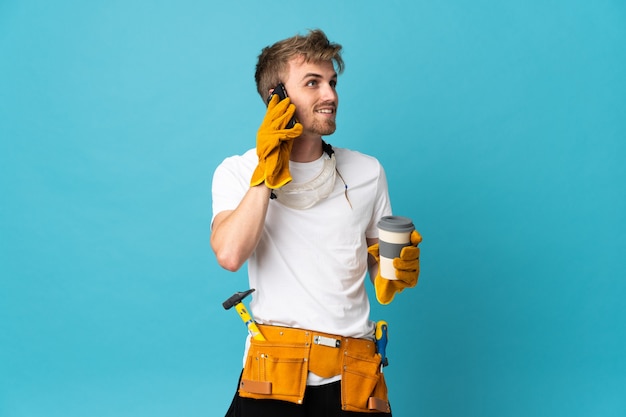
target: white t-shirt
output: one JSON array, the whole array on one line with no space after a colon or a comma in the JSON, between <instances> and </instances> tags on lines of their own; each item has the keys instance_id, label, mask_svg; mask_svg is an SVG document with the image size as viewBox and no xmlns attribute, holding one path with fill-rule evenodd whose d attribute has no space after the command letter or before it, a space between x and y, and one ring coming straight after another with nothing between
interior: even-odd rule
<instances>
[{"instance_id":1,"label":"white t-shirt","mask_svg":"<svg viewBox=\"0 0 626 417\"><path fill-rule=\"evenodd\" d=\"M258 323L307 329L350 337L373 338L375 323L369 319L370 307L364 283L367 273L367 249L366 238L378 238L377 226L378 219L391 213L387 182L383 167L375 158L343 148L335 148L337 168L348 187L346 199L344 184L337 174L334 188L330 195L309 209L301 210L286 207L276 200L270 201L263 232L258 246L248 261L249 285L256 289L249 308ZM254 148L242 155L226 158L215 171L213 181L213 217L221 211L235 209L249 188L250 178L259 161ZM304 182L316 176L322 169L323 157L310 163L290 163L290 172L295 183Z\"/></svg>"}]
</instances>

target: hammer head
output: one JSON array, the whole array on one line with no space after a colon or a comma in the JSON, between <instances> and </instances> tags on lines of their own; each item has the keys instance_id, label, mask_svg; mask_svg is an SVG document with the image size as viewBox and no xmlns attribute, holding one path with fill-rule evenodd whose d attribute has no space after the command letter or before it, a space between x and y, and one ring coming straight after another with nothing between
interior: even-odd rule
<instances>
[{"instance_id":1,"label":"hammer head","mask_svg":"<svg viewBox=\"0 0 626 417\"><path fill-rule=\"evenodd\" d=\"M256 290L253 288L243 292L237 292L222 303L223 307L227 310L231 308L242 301L244 298Z\"/></svg>"}]
</instances>

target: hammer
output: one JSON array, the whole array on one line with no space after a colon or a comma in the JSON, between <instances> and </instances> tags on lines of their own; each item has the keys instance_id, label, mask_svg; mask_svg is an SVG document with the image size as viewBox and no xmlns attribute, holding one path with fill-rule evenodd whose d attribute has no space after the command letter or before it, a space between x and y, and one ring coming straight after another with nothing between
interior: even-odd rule
<instances>
[{"instance_id":1,"label":"hammer","mask_svg":"<svg viewBox=\"0 0 626 417\"><path fill-rule=\"evenodd\" d=\"M227 310L234 306L236 310L247 327L248 331L252 338L261 341L265 341L265 339L243 303L243 299L256 290L253 288L243 292L237 292L222 303L223 307Z\"/></svg>"}]
</instances>

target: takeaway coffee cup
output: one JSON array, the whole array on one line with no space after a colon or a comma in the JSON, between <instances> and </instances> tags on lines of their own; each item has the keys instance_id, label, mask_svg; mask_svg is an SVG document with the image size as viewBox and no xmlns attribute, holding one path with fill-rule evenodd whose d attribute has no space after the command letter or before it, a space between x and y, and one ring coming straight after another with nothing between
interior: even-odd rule
<instances>
[{"instance_id":1,"label":"takeaway coffee cup","mask_svg":"<svg viewBox=\"0 0 626 417\"><path fill-rule=\"evenodd\" d=\"M415 228L412 220L406 217L396 216L384 216L379 221L377 225L379 232L379 251L380 261L379 265L380 271L380 275L384 278L391 280L396 280L395 269L393 266L393 259L399 257L403 247L410 245L410 237L412 232Z\"/></svg>"}]
</instances>

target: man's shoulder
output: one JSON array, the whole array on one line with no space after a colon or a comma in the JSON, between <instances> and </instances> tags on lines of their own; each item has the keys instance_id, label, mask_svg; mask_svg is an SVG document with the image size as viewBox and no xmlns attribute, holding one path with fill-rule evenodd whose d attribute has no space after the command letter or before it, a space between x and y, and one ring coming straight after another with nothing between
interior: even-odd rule
<instances>
[{"instance_id":1,"label":"man's shoulder","mask_svg":"<svg viewBox=\"0 0 626 417\"><path fill-rule=\"evenodd\" d=\"M219 166L235 166L242 165L246 166L252 163L256 164L258 162L258 158L256 154L256 150L253 148L248 150L242 154L232 155L227 157L223 159Z\"/></svg>"},{"instance_id":2,"label":"man's shoulder","mask_svg":"<svg viewBox=\"0 0 626 417\"><path fill-rule=\"evenodd\" d=\"M225 160L241 160L258 159L255 148L251 148L246 151L242 154L232 155L228 157L225 158Z\"/></svg>"},{"instance_id":3,"label":"man's shoulder","mask_svg":"<svg viewBox=\"0 0 626 417\"><path fill-rule=\"evenodd\" d=\"M342 160L346 162L353 163L365 164L380 165L379 160L375 157L371 155L363 153L363 152L347 148L335 147L337 148L333 148L335 151L338 165Z\"/></svg>"}]
</instances>

